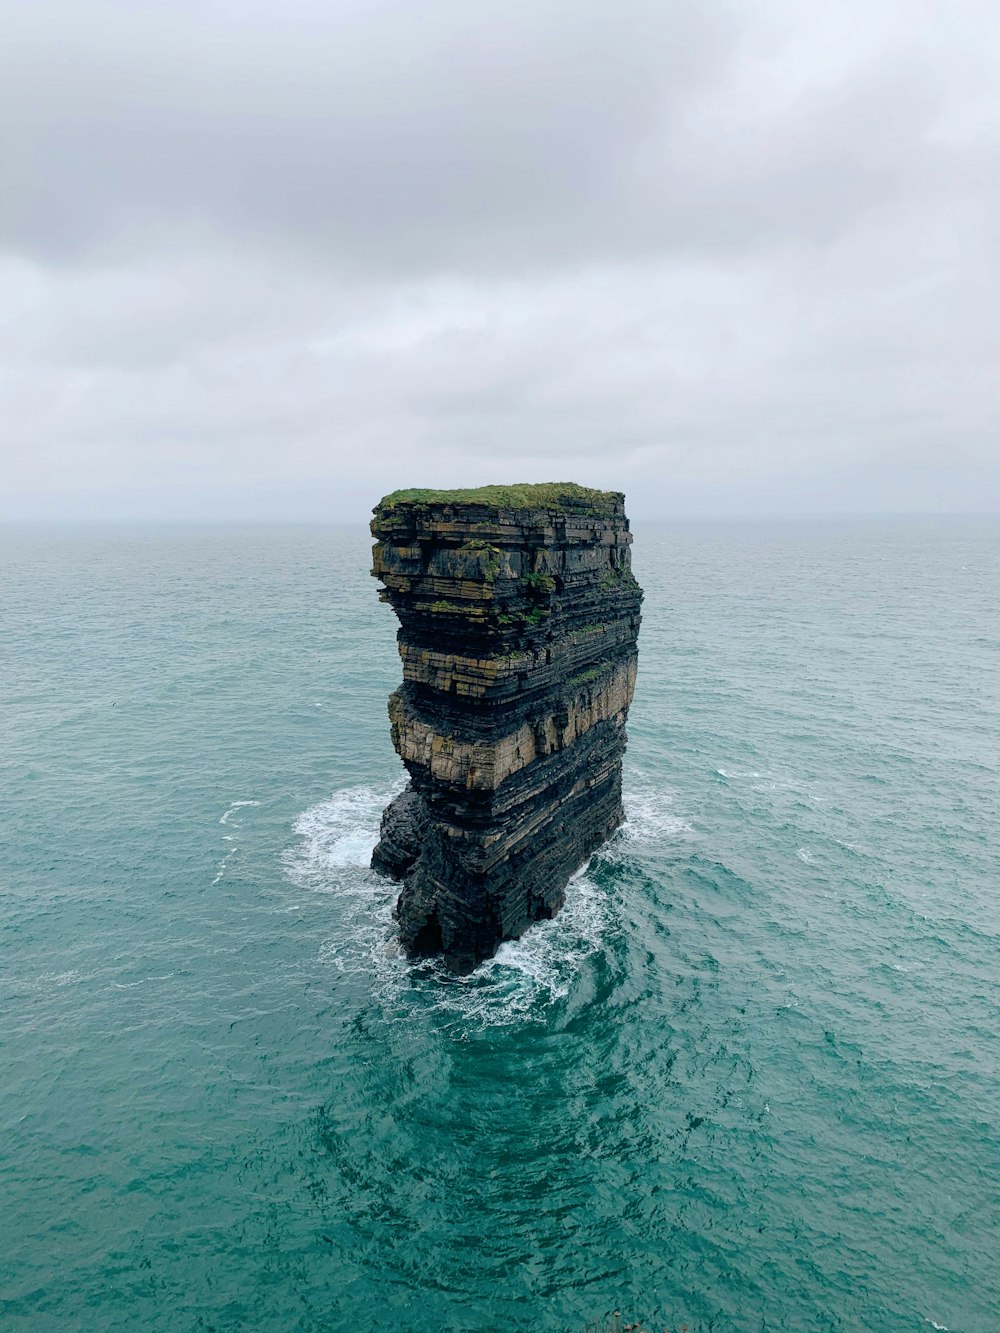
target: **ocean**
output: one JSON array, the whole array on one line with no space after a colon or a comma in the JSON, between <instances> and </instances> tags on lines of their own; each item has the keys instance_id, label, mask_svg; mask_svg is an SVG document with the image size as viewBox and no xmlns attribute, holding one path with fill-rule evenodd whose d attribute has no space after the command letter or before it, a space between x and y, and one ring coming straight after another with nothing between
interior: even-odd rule
<instances>
[{"instance_id":1,"label":"ocean","mask_svg":"<svg viewBox=\"0 0 1000 1333\"><path fill-rule=\"evenodd\" d=\"M0 1321L4 1333L390 1330L576 1333L635 1321L651 1333L998 1332L1000 1322L1000 519L910 519L635 524L634 569L647 594L624 785L628 824L573 880L565 909L466 979L405 962L393 948L392 887L366 869L382 808L403 783L387 730L386 697L401 679L392 611L377 601L365 527L0 529Z\"/></svg>"}]
</instances>

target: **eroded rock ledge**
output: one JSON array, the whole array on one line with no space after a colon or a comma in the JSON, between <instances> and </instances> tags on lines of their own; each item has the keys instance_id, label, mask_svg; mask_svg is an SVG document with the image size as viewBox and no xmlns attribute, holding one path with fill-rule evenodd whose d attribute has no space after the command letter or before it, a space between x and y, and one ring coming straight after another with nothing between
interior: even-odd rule
<instances>
[{"instance_id":1,"label":"eroded rock ledge","mask_svg":"<svg viewBox=\"0 0 1000 1333\"><path fill-rule=\"evenodd\" d=\"M626 742L625 723L635 683L641 592L629 568L631 537L622 494L554 483L445 492L400 491L384 498L373 512L374 574L400 620L398 639L405 682L388 701L393 741L410 775L410 786L385 812L372 867L403 882L397 909L402 944L409 954L442 953L449 968L466 973L535 921L559 912L570 876L622 822L621 764Z\"/></svg>"}]
</instances>

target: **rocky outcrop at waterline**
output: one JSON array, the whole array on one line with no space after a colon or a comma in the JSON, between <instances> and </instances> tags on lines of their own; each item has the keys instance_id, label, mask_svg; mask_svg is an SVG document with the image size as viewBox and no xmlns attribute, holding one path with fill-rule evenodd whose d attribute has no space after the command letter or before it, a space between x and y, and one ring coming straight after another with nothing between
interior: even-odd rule
<instances>
[{"instance_id":1,"label":"rocky outcrop at waterline","mask_svg":"<svg viewBox=\"0 0 1000 1333\"><path fill-rule=\"evenodd\" d=\"M623 821L621 767L626 741L625 723L635 683L641 593L630 568L630 535L622 493L596 491L570 484L544 484L457 491L396 491L374 509L374 575L385 584L379 595L397 612L404 683L389 699L392 740L410 775L409 787L385 811L372 866L403 883L396 910L403 947L412 955L441 953L450 969L466 973L537 920L557 914L571 876Z\"/></svg>"}]
</instances>

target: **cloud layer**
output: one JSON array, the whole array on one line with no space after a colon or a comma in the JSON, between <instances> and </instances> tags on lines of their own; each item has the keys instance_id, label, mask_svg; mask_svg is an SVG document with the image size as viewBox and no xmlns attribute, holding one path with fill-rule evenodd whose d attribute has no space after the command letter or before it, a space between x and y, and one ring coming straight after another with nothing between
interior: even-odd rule
<instances>
[{"instance_id":1,"label":"cloud layer","mask_svg":"<svg viewBox=\"0 0 1000 1333\"><path fill-rule=\"evenodd\" d=\"M989 5L843 2L824 11L782 1L596 4L351 1L347 3L32 3L7 4L0 68L0 382L5 437L0 448L0 516L347 518L393 486L562 477L627 489L636 513L1000 507L996 337L1000 99L988 56L1000 40L1000 15Z\"/></svg>"}]
</instances>

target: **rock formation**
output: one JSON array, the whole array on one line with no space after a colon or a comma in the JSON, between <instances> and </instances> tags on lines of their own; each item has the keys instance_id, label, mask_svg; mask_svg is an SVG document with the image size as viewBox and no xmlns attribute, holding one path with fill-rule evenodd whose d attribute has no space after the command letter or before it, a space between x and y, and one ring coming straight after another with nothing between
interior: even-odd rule
<instances>
[{"instance_id":1,"label":"rock formation","mask_svg":"<svg viewBox=\"0 0 1000 1333\"><path fill-rule=\"evenodd\" d=\"M622 496L566 484L483 487L473 491L396 491L374 509L374 574L401 622L398 638L405 682L389 699L392 740L411 777L407 790L386 809L372 867L403 882L396 910L403 947L411 955L441 953L452 971L469 972L505 939L517 938L534 921L557 914L570 877L622 822L621 764L626 742L625 722L635 683L641 592L631 572L629 527Z\"/></svg>"}]
</instances>

